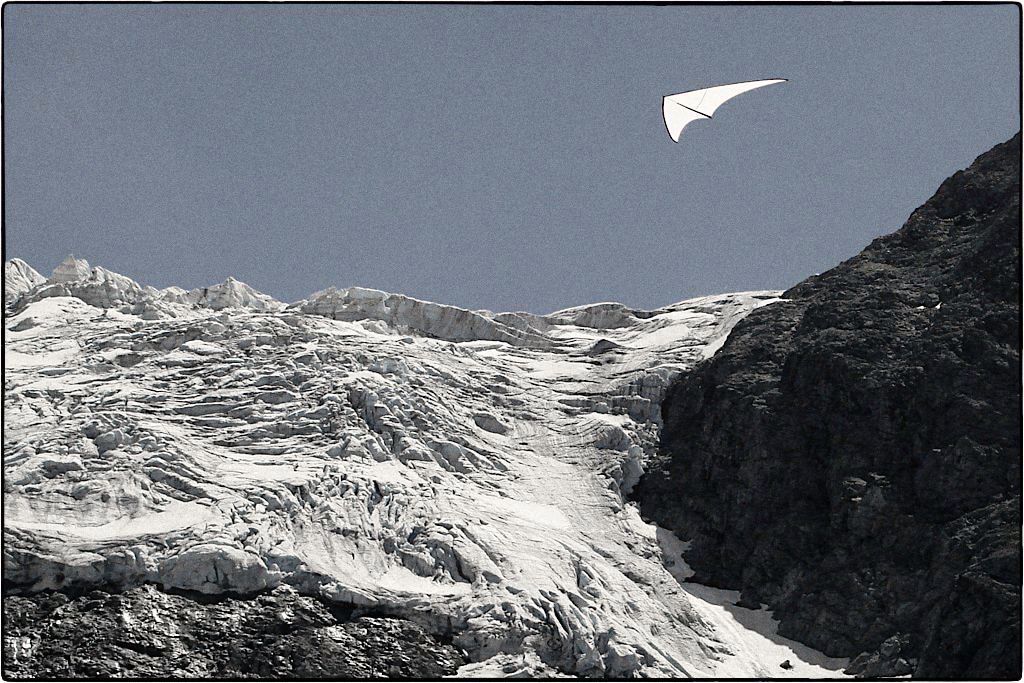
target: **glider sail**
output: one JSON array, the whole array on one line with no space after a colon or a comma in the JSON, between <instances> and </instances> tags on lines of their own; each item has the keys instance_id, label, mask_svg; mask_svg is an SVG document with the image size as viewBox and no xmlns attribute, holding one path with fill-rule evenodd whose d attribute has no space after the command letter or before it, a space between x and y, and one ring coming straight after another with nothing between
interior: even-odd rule
<instances>
[{"instance_id":1,"label":"glider sail","mask_svg":"<svg viewBox=\"0 0 1024 683\"><path fill-rule=\"evenodd\" d=\"M666 129L674 142L678 142L684 127L692 121L700 119L710 119L716 110L728 100L748 91L769 85L786 81L788 79L769 79L722 85L665 96L663 100L663 113Z\"/></svg>"}]
</instances>

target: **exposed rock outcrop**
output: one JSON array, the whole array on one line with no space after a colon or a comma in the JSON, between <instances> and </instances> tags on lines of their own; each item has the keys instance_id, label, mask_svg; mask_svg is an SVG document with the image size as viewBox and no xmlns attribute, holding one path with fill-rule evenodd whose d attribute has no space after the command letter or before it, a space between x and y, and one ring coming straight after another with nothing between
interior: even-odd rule
<instances>
[{"instance_id":1,"label":"exposed rock outcrop","mask_svg":"<svg viewBox=\"0 0 1024 683\"><path fill-rule=\"evenodd\" d=\"M352 618L348 611L282 587L248 601L229 597L200 600L195 596L163 593L148 585L116 593L97 590L75 596L55 592L4 597L4 674L12 679L115 678L210 678L317 679L416 678L438 679L454 674L465 660L455 648L432 637L409 620L373 617Z\"/></svg>"},{"instance_id":2,"label":"exposed rock outcrop","mask_svg":"<svg viewBox=\"0 0 1024 683\"><path fill-rule=\"evenodd\" d=\"M756 311L738 324L719 353L671 386L664 404L663 461L645 476L636 492L644 515L692 542L686 556L701 582L742 589L744 602L766 602L781 620L780 632L836 656L858 656L850 672L871 676L914 672L925 677L1020 678L1021 591L1020 134L948 179L899 231L877 239L856 257L787 291L780 302Z\"/></svg>"}]
</instances>

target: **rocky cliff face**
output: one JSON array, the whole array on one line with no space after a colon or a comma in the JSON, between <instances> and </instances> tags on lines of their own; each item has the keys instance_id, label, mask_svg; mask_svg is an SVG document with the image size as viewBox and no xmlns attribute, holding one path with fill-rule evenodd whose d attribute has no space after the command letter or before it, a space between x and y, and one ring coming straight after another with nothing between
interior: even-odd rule
<instances>
[{"instance_id":1,"label":"rocky cliff face","mask_svg":"<svg viewBox=\"0 0 1024 683\"><path fill-rule=\"evenodd\" d=\"M857 656L848 671L869 676L915 673L925 677L1019 678L1021 585L1020 134L948 179L899 231L878 239L856 257L785 292L782 301L755 311L736 326L719 353L671 386L663 406L663 457L635 491L644 515L692 542L686 555L700 582L741 589L744 603L767 603L781 620L780 632L836 656Z\"/></svg>"}]
</instances>

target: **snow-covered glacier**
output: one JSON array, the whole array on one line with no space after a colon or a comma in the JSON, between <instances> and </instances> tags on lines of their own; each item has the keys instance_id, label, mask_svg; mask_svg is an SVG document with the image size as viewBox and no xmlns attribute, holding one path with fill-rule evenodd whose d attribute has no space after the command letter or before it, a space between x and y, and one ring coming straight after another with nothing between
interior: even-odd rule
<instances>
[{"instance_id":1,"label":"snow-covered glacier","mask_svg":"<svg viewBox=\"0 0 1024 683\"><path fill-rule=\"evenodd\" d=\"M626 496L658 442L660 400L670 379L715 352L739 318L777 298L777 292L750 292L698 298L649 312L603 303L539 315L466 310L368 289L329 289L287 306L235 280L197 290L147 288L121 275L69 258L46 281L21 260L5 265L4 581L25 590L146 582L196 592L250 594L285 583L308 594L415 621L433 633L446 634L469 656L461 675L752 676L837 676L843 665L773 634L770 614L736 607L736 595L686 583L680 541L642 520Z\"/></svg>"}]
</instances>

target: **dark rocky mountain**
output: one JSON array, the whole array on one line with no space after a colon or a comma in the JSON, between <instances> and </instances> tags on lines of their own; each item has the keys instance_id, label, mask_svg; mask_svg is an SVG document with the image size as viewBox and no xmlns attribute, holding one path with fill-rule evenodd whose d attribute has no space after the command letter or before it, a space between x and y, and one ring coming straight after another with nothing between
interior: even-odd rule
<instances>
[{"instance_id":1,"label":"dark rocky mountain","mask_svg":"<svg viewBox=\"0 0 1024 683\"><path fill-rule=\"evenodd\" d=\"M408 620L366 616L355 618L341 608L298 593L287 585L251 599L164 593L149 585L112 593L97 589L75 597L59 591L4 597L4 678L219 678L308 679L419 678L437 679L454 674L465 661L455 647L438 641Z\"/></svg>"},{"instance_id":2,"label":"dark rocky mountain","mask_svg":"<svg viewBox=\"0 0 1024 683\"><path fill-rule=\"evenodd\" d=\"M1020 134L979 157L969 169L955 173L897 232L875 240L861 254L788 290L780 302L755 311L736 326L722 350L672 385L663 406L662 455L634 492L644 515L692 542L686 556L699 582L742 590L742 603L766 603L781 620L780 633L836 656L855 657L849 671L868 676L913 674L929 678L1015 679L1021 676L1021 519Z\"/></svg>"}]
</instances>

